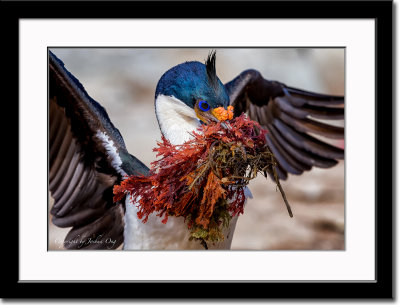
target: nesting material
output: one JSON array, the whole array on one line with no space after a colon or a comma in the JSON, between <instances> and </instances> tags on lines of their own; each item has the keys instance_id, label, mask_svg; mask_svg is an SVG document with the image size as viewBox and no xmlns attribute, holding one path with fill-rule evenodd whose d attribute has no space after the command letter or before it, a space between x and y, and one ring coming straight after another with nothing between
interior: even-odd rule
<instances>
[{"instance_id":1,"label":"nesting material","mask_svg":"<svg viewBox=\"0 0 400 305\"><path fill-rule=\"evenodd\" d=\"M157 160L152 163L149 176L130 176L114 187L114 202L122 200L126 194L131 194L133 202L138 202L138 216L143 222L147 221L150 214L156 212L158 216L163 217L162 222L166 224L169 216L184 217L190 231L190 239L199 239L207 249L207 242L218 242L224 239L222 229L228 226L232 217L243 213L245 198L244 190L246 185L260 173L266 177L267 173L273 175L291 216L291 211L275 170L276 160L266 144L265 135L267 131L261 128L257 122L248 119L246 115L242 115L231 120L201 126L193 135L192 139L181 145L173 145L163 137L157 148L153 150L157 152Z\"/></svg>"}]
</instances>

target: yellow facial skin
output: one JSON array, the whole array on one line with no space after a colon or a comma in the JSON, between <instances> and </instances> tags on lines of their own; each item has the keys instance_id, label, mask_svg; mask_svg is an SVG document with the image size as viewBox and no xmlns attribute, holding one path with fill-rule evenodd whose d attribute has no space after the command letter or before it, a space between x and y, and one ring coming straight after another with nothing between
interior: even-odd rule
<instances>
[{"instance_id":1,"label":"yellow facial skin","mask_svg":"<svg viewBox=\"0 0 400 305\"><path fill-rule=\"evenodd\" d=\"M210 108L208 111L204 111L199 108L199 100L195 105L194 109L198 118L202 121L207 124L213 121L215 122L220 121L232 120L234 114L233 111L233 106L228 106L226 110L224 107L212 108L214 109Z\"/></svg>"}]
</instances>

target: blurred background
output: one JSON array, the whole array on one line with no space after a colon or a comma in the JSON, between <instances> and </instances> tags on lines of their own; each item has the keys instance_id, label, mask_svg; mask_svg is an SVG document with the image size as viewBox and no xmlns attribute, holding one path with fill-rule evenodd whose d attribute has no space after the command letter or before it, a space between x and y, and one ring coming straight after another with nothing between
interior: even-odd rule
<instances>
[{"instance_id":1,"label":"blurred background","mask_svg":"<svg viewBox=\"0 0 400 305\"><path fill-rule=\"evenodd\" d=\"M89 95L97 101L106 109L113 124L120 130L129 152L137 157L148 166L155 158L155 154L152 150L161 136L154 111L154 94L157 83L163 73L173 66L183 62L195 60L204 62L210 50L206 48L183 48L177 49L155 48L126 48L122 49L108 48L54 48L50 50L64 62L67 69L82 83ZM326 170L316 168L299 176L290 175L288 180L281 182L293 211L294 217L290 218L280 194L272 180L259 176L249 184L254 198L248 201L243 214L239 217L232 243L232 250L345 250L344 160L333 168ZM290 86L316 92L337 95L344 95L344 71L345 49L275 48L217 49L217 74L223 83L228 82L244 70L251 68L259 70L266 79L280 81ZM49 250L59 250L59 243L70 229L61 229L53 225L49 213ZM332 144L343 147L344 141L337 141ZM344 122L340 120L337 124L344 126ZM53 202L50 197L49 211Z\"/></svg>"}]
</instances>

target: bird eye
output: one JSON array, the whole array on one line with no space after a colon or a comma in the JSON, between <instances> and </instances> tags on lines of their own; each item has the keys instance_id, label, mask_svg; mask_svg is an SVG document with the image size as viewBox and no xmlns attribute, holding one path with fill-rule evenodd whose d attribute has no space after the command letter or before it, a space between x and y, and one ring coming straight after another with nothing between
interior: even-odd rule
<instances>
[{"instance_id":1,"label":"bird eye","mask_svg":"<svg viewBox=\"0 0 400 305\"><path fill-rule=\"evenodd\" d=\"M199 103L199 108L203 111L208 111L210 108L209 104L206 101L202 100Z\"/></svg>"}]
</instances>

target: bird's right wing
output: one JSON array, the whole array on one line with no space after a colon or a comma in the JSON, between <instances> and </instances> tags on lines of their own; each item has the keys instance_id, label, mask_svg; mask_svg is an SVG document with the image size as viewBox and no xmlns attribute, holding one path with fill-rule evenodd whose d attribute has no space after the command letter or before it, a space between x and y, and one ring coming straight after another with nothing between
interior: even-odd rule
<instances>
[{"instance_id":1,"label":"bird's right wing","mask_svg":"<svg viewBox=\"0 0 400 305\"><path fill-rule=\"evenodd\" d=\"M125 175L147 175L149 169L136 158L128 153L121 135L111 122L104 108L89 96L79 81L64 67L64 63L49 51L49 189L54 200L54 204L51 210L52 220L55 225L61 227L72 227L65 239L64 246L69 249L116 249L123 241L124 217L125 207L123 202L114 205L112 191L114 184L119 183Z\"/></svg>"},{"instance_id":2,"label":"bird's right wing","mask_svg":"<svg viewBox=\"0 0 400 305\"><path fill-rule=\"evenodd\" d=\"M344 97L321 94L289 87L280 82L267 80L257 70L246 70L225 85L230 97L230 102L234 107L235 117L244 112L248 114L250 118L259 122L268 132L266 136L267 144L274 154L277 161L278 166L276 167L279 179L286 180L288 173L299 175L313 167L329 168L337 164L337 160L344 159L344 150L328 143L325 139L344 139L344 127L333 125L332 121L344 119Z\"/></svg>"}]
</instances>

